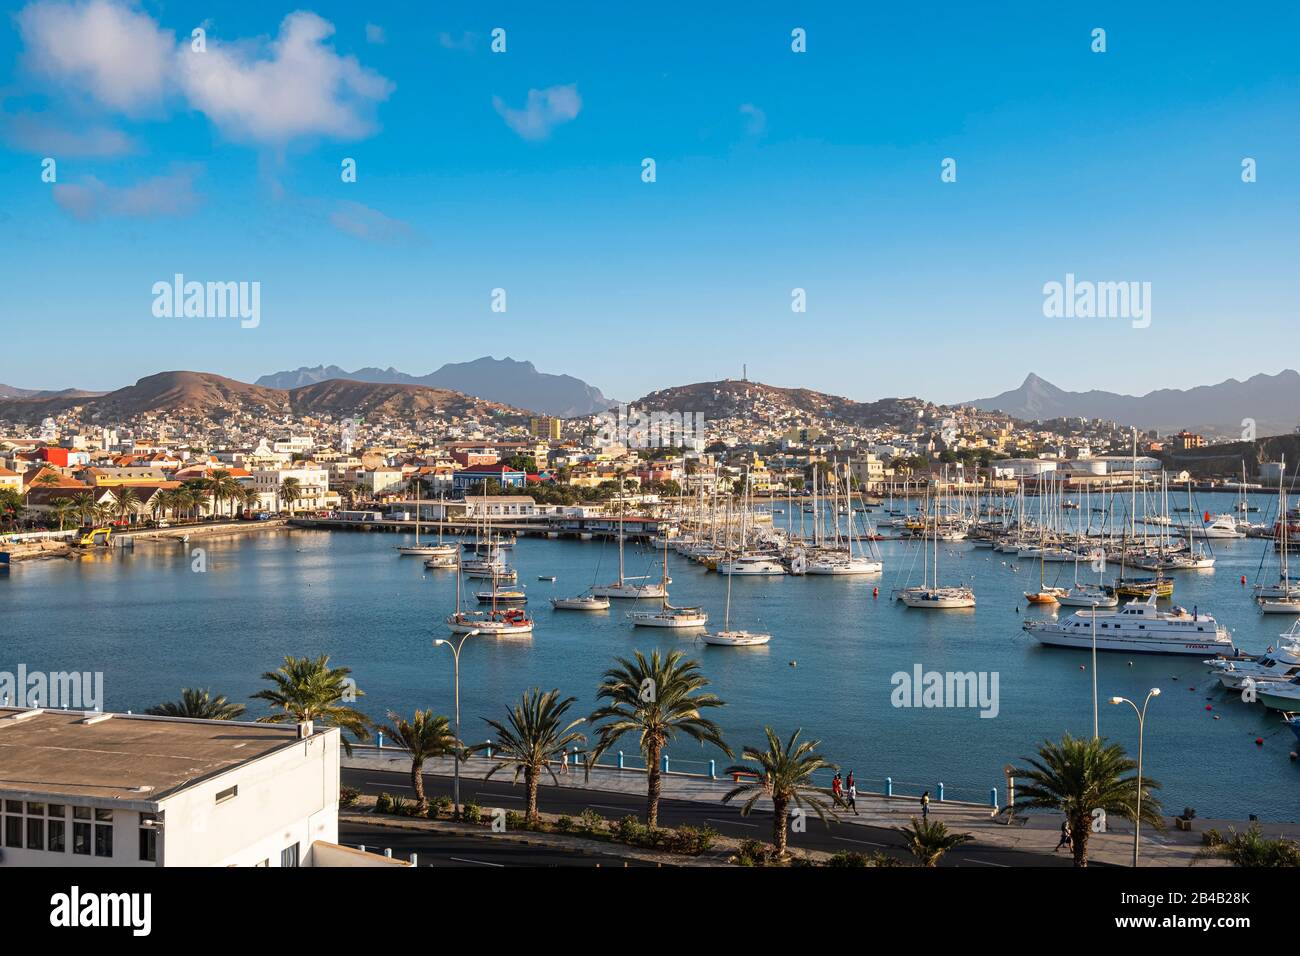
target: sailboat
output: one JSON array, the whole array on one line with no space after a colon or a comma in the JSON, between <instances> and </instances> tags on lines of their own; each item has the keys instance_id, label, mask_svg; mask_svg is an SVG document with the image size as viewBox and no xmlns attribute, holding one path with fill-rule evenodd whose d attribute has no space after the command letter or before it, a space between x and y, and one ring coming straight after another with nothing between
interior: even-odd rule
<instances>
[{"instance_id":1,"label":"sailboat","mask_svg":"<svg viewBox=\"0 0 1300 956\"><path fill-rule=\"evenodd\" d=\"M439 544L422 545L420 541L421 525L421 492L423 480L419 478L418 471L414 482L416 491L415 516L415 544L411 546L400 546L395 549L401 556L416 556L448 558L455 554L457 549L455 544L444 544L441 540L442 517L439 518ZM432 564L426 563L426 567L443 567L448 565L442 563ZM445 515L445 501L442 506Z\"/></svg>"},{"instance_id":2,"label":"sailboat","mask_svg":"<svg viewBox=\"0 0 1300 956\"><path fill-rule=\"evenodd\" d=\"M634 626L670 628L689 628L706 626L709 617L700 607L675 607L669 603L667 588L669 580L667 568L667 541L663 549L662 596L661 608L656 611L639 611L629 612L627 616Z\"/></svg>"},{"instance_id":3,"label":"sailboat","mask_svg":"<svg viewBox=\"0 0 1300 956\"><path fill-rule=\"evenodd\" d=\"M1040 570L1040 589L1036 592L1024 592L1024 595L1029 604L1049 605L1054 606L1059 603L1059 598L1068 592L1066 588L1045 586L1046 537L1046 526L1043 520L1044 516L1040 513L1040 546L1039 550ZM1042 506L1042 498L1040 492L1040 511Z\"/></svg>"},{"instance_id":4,"label":"sailboat","mask_svg":"<svg viewBox=\"0 0 1300 956\"><path fill-rule=\"evenodd\" d=\"M1285 490L1285 460L1283 457L1279 477L1279 516L1276 525L1276 532L1280 566L1278 583L1274 585L1258 585L1254 588L1257 603L1261 613L1300 614L1300 584L1292 581L1289 575L1289 553L1291 546L1288 540L1290 528L1287 498Z\"/></svg>"},{"instance_id":5,"label":"sailboat","mask_svg":"<svg viewBox=\"0 0 1300 956\"><path fill-rule=\"evenodd\" d=\"M969 586L939 586L939 545L938 508L933 511L934 543L934 586L930 586L928 574L929 566L928 558L929 552L924 535L922 544L925 554L922 586L905 588L894 592L895 599L902 601L906 606L916 608L949 609L974 608L976 601L974 591Z\"/></svg>"},{"instance_id":6,"label":"sailboat","mask_svg":"<svg viewBox=\"0 0 1300 956\"><path fill-rule=\"evenodd\" d=\"M853 513L848 469L846 465L844 478L846 503L844 512L849 515L846 552L833 552L823 553L809 558L804 567L804 573L814 575L860 575L881 573L884 563L865 554L859 541L858 555L854 553L854 544L857 539L855 519Z\"/></svg>"},{"instance_id":7,"label":"sailboat","mask_svg":"<svg viewBox=\"0 0 1300 956\"><path fill-rule=\"evenodd\" d=\"M724 625L721 630L712 632L707 631L700 636L700 640L711 645L722 646L755 646L764 645L770 642L772 636L768 633L756 632L740 629L730 629L730 610L732 587L732 577L728 574L727 581L726 601L724 615Z\"/></svg>"},{"instance_id":8,"label":"sailboat","mask_svg":"<svg viewBox=\"0 0 1300 956\"><path fill-rule=\"evenodd\" d=\"M618 578L616 582L591 588L590 593L597 597L630 599L653 598L665 598L666 590L663 583L633 583L639 581L644 581L647 576L631 578L625 574L625 562L624 543L625 539L623 515L620 511L618 527L618 545L619 563Z\"/></svg>"},{"instance_id":9,"label":"sailboat","mask_svg":"<svg viewBox=\"0 0 1300 956\"><path fill-rule=\"evenodd\" d=\"M491 611L463 611L461 605L462 576L458 567L456 595L456 611L444 620L452 634L467 634L473 631L481 633L502 636L530 634L535 624L522 607L497 608L495 599Z\"/></svg>"},{"instance_id":10,"label":"sailboat","mask_svg":"<svg viewBox=\"0 0 1300 956\"><path fill-rule=\"evenodd\" d=\"M1118 597L1101 586L1099 573L1099 581L1097 585L1082 584L1079 580L1079 559L1084 556L1082 546L1075 551L1073 586L1057 597L1057 603L1062 606L1071 607L1083 607L1114 608L1118 606ZM1086 556L1098 560L1098 566L1104 569L1105 557L1104 545L1099 544L1096 548L1091 548ZM1089 524L1084 534L1086 540L1089 536L1091 525L1091 484L1086 488L1086 496L1089 518ZM1105 524L1103 520L1102 532L1105 533Z\"/></svg>"}]
</instances>

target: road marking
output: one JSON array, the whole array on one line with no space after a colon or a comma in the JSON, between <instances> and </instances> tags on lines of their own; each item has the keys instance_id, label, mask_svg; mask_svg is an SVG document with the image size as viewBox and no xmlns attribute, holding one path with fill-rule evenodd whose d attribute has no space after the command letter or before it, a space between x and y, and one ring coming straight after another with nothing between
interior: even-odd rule
<instances>
[{"instance_id":1,"label":"road marking","mask_svg":"<svg viewBox=\"0 0 1300 956\"><path fill-rule=\"evenodd\" d=\"M757 828L760 826L756 824L746 823L735 820L729 820L713 818L706 818L706 822L711 822L723 824L735 825L750 828Z\"/></svg>"},{"instance_id":2,"label":"road marking","mask_svg":"<svg viewBox=\"0 0 1300 956\"><path fill-rule=\"evenodd\" d=\"M448 859L455 862L459 862L473 864L504 868L504 864L488 862L456 857L449 857Z\"/></svg>"},{"instance_id":3,"label":"road marking","mask_svg":"<svg viewBox=\"0 0 1300 956\"><path fill-rule=\"evenodd\" d=\"M970 862L979 863L985 865L997 867L1008 868L1010 867L1010 865L981 860L973 858L969 858Z\"/></svg>"},{"instance_id":4,"label":"road marking","mask_svg":"<svg viewBox=\"0 0 1300 956\"><path fill-rule=\"evenodd\" d=\"M595 804L586 804L587 807L598 809L604 809L616 811L630 811L632 808L625 806L615 806Z\"/></svg>"},{"instance_id":5,"label":"road marking","mask_svg":"<svg viewBox=\"0 0 1300 956\"><path fill-rule=\"evenodd\" d=\"M888 847L889 843L872 843L871 840L856 840L848 838L848 836L836 836L832 839L840 840L841 843L860 843L866 847Z\"/></svg>"},{"instance_id":6,"label":"road marking","mask_svg":"<svg viewBox=\"0 0 1300 956\"><path fill-rule=\"evenodd\" d=\"M409 791L412 789L408 784L400 784L393 781L364 781L364 785L381 786L403 788Z\"/></svg>"},{"instance_id":7,"label":"road marking","mask_svg":"<svg viewBox=\"0 0 1300 956\"><path fill-rule=\"evenodd\" d=\"M503 799L518 800L523 800L526 798L521 795L495 793L482 791L478 791L475 795L481 797L485 796Z\"/></svg>"}]
</instances>

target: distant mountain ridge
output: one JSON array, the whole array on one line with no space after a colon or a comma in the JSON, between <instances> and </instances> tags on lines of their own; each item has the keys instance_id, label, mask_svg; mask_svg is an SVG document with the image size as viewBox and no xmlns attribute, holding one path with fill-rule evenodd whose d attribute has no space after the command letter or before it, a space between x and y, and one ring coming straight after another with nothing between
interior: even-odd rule
<instances>
[{"instance_id":1,"label":"distant mountain ridge","mask_svg":"<svg viewBox=\"0 0 1300 956\"><path fill-rule=\"evenodd\" d=\"M157 413L194 413L220 419L233 412L275 415L334 417L351 416L496 415L520 420L530 414L527 410L469 396L451 390L419 385L359 382L333 379L291 389L280 389L241 382L211 373L190 371L168 371L142 378L133 385L102 395L55 393L0 399L0 419L35 422L80 406L92 420L110 421Z\"/></svg>"},{"instance_id":2,"label":"distant mountain ridge","mask_svg":"<svg viewBox=\"0 0 1300 956\"><path fill-rule=\"evenodd\" d=\"M418 385L450 390L546 415L566 418L592 414L616 404L598 389L570 375L539 372L532 362L483 357L469 362L445 364L434 372L421 376L406 374L391 367L384 369L369 367L348 371L336 365L306 367L264 375L254 383L259 386L288 389L339 379L380 384Z\"/></svg>"},{"instance_id":3,"label":"distant mountain ridge","mask_svg":"<svg viewBox=\"0 0 1300 956\"><path fill-rule=\"evenodd\" d=\"M936 413L940 407L917 398L887 398L872 402L861 402L804 388L784 388L747 380L728 379L667 388L650 393L628 406L647 411L663 411L701 414L707 419L786 416L794 420L802 417L845 422L869 427L912 425L920 415Z\"/></svg>"},{"instance_id":4,"label":"distant mountain ridge","mask_svg":"<svg viewBox=\"0 0 1300 956\"><path fill-rule=\"evenodd\" d=\"M1288 433L1295 428L1300 410L1300 372L1288 369L1273 375L1259 374L1242 381L1229 379L1217 384L1186 389L1160 389L1138 397L1097 390L1074 392L1063 390L1030 372L1020 387L992 397L960 403L991 411L998 410L1027 421L1074 417L1111 420L1121 424L1168 432L1184 428L1220 435L1240 434L1245 419L1254 420L1257 435Z\"/></svg>"}]
</instances>

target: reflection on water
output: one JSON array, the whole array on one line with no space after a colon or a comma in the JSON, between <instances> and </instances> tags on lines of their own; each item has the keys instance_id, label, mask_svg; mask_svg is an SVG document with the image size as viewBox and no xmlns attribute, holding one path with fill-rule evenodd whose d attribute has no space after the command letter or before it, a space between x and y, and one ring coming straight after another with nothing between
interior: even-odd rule
<instances>
[{"instance_id":1,"label":"reflection on water","mask_svg":"<svg viewBox=\"0 0 1300 956\"><path fill-rule=\"evenodd\" d=\"M881 541L885 574L866 578L737 576L733 581L731 627L772 632L771 644L748 648L708 647L687 631L632 627L624 615L638 604L619 600L606 612L554 611L548 598L572 595L610 577L615 558L610 544L525 538L507 558L518 568L537 626L531 638L471 638L462 658L462 710L468 740L487 738L481 716L496 717L529 686L556 687L590 709L602 673L619 655L677 648L699 657L716 693L729 703L716 714L734 748L760 741L765 723L784 735L799 726L869 787L892 775L900 793L943 782L952 797L985 801L990 787L1003 788L1000 768L1047 738L1092 732L1090 654L1042 648L1019 629L1023 617L1072 613L1024 607L1022 592L1038 583L1038 564L962 544L940 546L944 583L970 583L978 593L978 608L962 613L908 609L888 599L891 589L920 581L920 548L913 542ZM297 532L174 542L140 542L133 551L20 564L0 585L0 668L103 670L108 707L136 710L178 695L181 686L208 686L237 700L248 697L285 654L327 654L353 668L371 716L429 706L450 714L452 661L432 646L455 602L455 575L394 554L398 536L370 533ZM1169 809L1193 806L1202 815L1295 820L1298 765L1287 758L1298 742L1275 715L1227 695L1196 660L1104 654L1100 657L1101 732L1136 750L1136 728L1132 713L1103 703L1112 695L1140 698L1152 685L1163 688L1148 721L1146 761ZM1213 542L1219 564L1211 571L1177 573L1176 603L1213 612L1251 652L1273 643L1290 619L1259 616L1239 578L1255 579L1264 541ZM928 671L998 671L1001 700L997 719L980 719L974 709L893 708L891 676L919 665ZM720 628L727 579L672 555L672 603L703 606ZM685 769L721 755L685 740L670 748L674 764ZM628 547L628 574L659 575L658 555ZM1072 583L1074 565L1048 565L1047 582ZM206 549L206 573L190 571L194 547Z\"/></svg>"}]
</instances>

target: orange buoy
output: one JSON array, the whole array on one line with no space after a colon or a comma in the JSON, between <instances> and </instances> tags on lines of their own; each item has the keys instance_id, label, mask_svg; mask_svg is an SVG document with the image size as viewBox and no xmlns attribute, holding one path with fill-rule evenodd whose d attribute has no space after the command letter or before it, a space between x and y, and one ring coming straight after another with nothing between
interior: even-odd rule
<instances>
[{"instance_id":1,"label":"orange buoy","mask_svg":"<svg viewBox=\"0 0 1300 956\"><path fill-rule=\"evenodd\" d=\"M1265 743L1262 737L1258 737L1254 740L1257 746L1261 746Z\"/></svg>"},{"instance_id":2,"label":"orange buoy","mask_svg":"<svg viewBox=\"0 0 1300 956\"><path fill-rule=\"evenodd\" d=\"M1212 705L1208 705L1204 706L1206 711L1211 711L1212 709Z\"/></svg>"},{"instance_id":3,"label":"orange buoy","mask_svg":"<svg viewBox=\"0 0 1300 956\"><path fill-rule=\"evenodd\" d=\"M1244 586L1247 582L1246 576L1242 575L1240 579L1240 584Z\"/></svg>"},{"instance_id":4,"label":"orange buoy","mask_svg":"<svg viewBox=\"0 0 1300 956\"><path fill-rule=\"evenodd\" d=\"M878 585L877 587L873 587L873 598L877 598L879 593L879 590Z\"/></svg>"}]
</instances>

